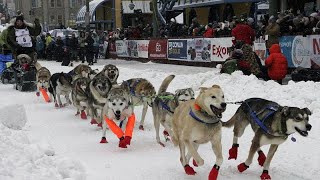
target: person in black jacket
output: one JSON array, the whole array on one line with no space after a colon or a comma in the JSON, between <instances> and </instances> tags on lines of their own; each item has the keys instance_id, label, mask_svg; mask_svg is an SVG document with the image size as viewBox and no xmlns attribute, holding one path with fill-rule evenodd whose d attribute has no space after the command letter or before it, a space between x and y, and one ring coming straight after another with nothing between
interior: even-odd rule
<instances>
[{"instance_id":1,"label":"person in black jacket","mask_svg":"<svg viewBox=\"0 0 320 180\"><path fill-rule=\"evenodd\" d=\"M64 43L60 36L58 36L56 42L56 52L55 50L56 57L56 61L58 62L62 62L64 49Z\"/></svg>"},{"instance_id":2,"label":"person in black jacket","mask_svg":"<svg viewBox=\"0 0 320 180\"><path fill-rule=\"evenodd\" d=\"M88 65L93 65L94 53L94 48L93 43L94 45L94 40L91 35L91 33L87 32L86 33L85 43L86 55L86 59L88 63Z\"/></svg>"},{"instance_id":3,"label":"person in black jacket","mask_svg":"<svg viewBox=\"0 0 320 180\"><path fill-rule=\"evenodd\" d=\"M72 36L69 42L70 48L69 46L71 57L71 61L78 61L78 49L79 45L78 40L75 35L76 34L72 34Z\"/></svg>"}]
</instances>

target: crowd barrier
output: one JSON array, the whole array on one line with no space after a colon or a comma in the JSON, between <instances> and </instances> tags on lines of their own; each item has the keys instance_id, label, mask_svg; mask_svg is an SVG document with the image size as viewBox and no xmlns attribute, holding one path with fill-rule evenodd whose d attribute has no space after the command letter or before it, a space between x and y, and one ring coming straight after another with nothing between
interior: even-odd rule
<instances>
[{"instance_id":1,"label":"crowd barrier","mask_svg":"<svg viewBox=\"0 0 320 180\"><path fill-rule=\"evenodd\" d=\"M225 38L203 38L181 39L162 39L140 40L120 40L109 42L108 49L108 58L133 59L144 61L148 61L150 60L155 62L166 63L190 65L201 66L213 66L218 63L222 63L230 56L230 52L228 50L232 45L232 37L227 37ZM294 68L299 67L318 69L320 68L320 35L311 35L306 37L300 36L284 36L280 38L280 44L283 54L287 57L289 68ZM254 50L260 58L263 65L267 55L266 47L264 42L255 42L253 48Z\"/></svg>"}]
</instances>

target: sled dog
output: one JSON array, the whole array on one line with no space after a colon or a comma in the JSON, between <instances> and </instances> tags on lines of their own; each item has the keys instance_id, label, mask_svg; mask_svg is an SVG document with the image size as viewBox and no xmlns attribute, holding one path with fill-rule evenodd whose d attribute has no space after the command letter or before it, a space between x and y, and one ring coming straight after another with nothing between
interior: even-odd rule
<instances>
[{"instance_id":1,"label":"sled dog","mask_svg":"<svg viewBox=\"0 0 320 180\"><path fill-rule=\"evenodd\" d=\"M89 65L82 64L80 64L77 66L67 74L71 75L73 80L76 80L77 78L84 77L88 78L91 71L92 71L91 67L87 66Z\"/></svg>"},{"instance_id":2,"label":"sled dog","mask_svg":"<svg viewBox=\"0 0 320 180\"><path fill-rule=\"evenodd\" d=\"M63 107L63 105L60 98L60 95L64 95L66 99L67 104L71 104L71 101L69 97L70 94L72 89L72 77L66 73L60 72L62 73L56 73L51 76L49 82L49 89L48 89L51 94L52 95L53 95L55 106L56 107Z\"/></svg>"},{"instance_id":3,"label":"sled dog","mask_svg":"<svg viewBox=\"0 0 320 180\"><path fill-rule=\"evenodd\" d=\"M309 123L309 116L311 115L311 111L307 108L302 109L295 107L281 106L275 102L274 102L259 98L253 98L244 100L231 119L222 125L228 127L234 126L233 146L229 151L229 159L237 159L237 154L239 145L238 140L243 134L246 127L250 124L254 132L254 135L248 156L245 162L238 165L239 172L242 172L249 168L252 162L254 154L258 152L258 162L260 166L263 166L263 172L260 177L263 179L271 179L271 178L268 172L271 161L279 145L286 141L289 135L297 132L302 136L307 136L312 127ZM262 146L271 144L267 157L260 148Z\"/></svg>"},{"instance_id":4,"label":"sled dog","mask_svg":"<svg viewBox=\"0 0 320 180\"><path fill-rule=\"evenodd\" d=\"M193 175L196 173L189 163L190 158L193 157L193 165L198 166L204 165L204 161L197 151L200 144L206 143L210 141L212 145L213 151L216 157L216 162L210 173L209 180L217 178L219 169L223 161L221 139L221 129L222 125L221 121L222 113L226 108L226 104L224 98L224 94L221 88L217 85L214 85L209 88L200 87L200 93L195 100L190 100L179 105L174 112L172 119L172 126L173 133L172 140L175 145L179 145L180 151L180 161L187 175ZM186 156L186 147L188 151Z\"/></svg>"},{"instance_id":5,"label":"sled dog","mask_svg":"<svg viewBox=\"0 0 320 180\"><path fill-rule=\"evenodd\" d=\"M49 87L49 82L51 75L50 71L45 67L42 67L38 70L37 71L36 75L37 81L37 94L39 97L40 93L40 88L45 89L47 90Z\"/></svg>"},{"instance_id":6,"label":"sled dog","mask_svg":"<svg viewBox=\"0 0 320 180\"><path fill-rule=\"evenodd\" d=\"M98 75L99 76L105 76L109 79L112 84L112 85L117 84L117 80L119 76L119 70L115 65L109 64L107 65L105 65L103 69Z\"/></svg>"},{"instance_id":7,"label":"sled dog","mask_svg":"<svg viewBox=\"0 0 320 180\"><path fill-rule=\"evenodd\" d=\"M89 102L87 88L90 82L90 79L85 77L81 77L73 81L72 90L71 95L73 104L77 109L76 115L80 114L81 112L81 118L83 119L87 119L87 117L85 111L88 106L88 100Z\"/></svg>"}]
</instances>

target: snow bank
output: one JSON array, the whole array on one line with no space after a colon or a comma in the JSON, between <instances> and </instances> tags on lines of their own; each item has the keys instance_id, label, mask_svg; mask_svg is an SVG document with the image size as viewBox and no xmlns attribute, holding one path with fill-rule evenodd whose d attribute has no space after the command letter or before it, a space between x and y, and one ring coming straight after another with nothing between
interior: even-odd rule
<instances>
[{"instance_id":1,"label":"snow bank","mask_svg":"<svg viewBox=\"0 0 320 180\"><path fill-rule=\"evenodd\" d=\"M0 120L3 125L9 128L16 130L21 130L25 125L27 121L26 111L23 105L17 105L16 104L12 105L6 106L0 109Z\"/></svg>"}]
</instances>

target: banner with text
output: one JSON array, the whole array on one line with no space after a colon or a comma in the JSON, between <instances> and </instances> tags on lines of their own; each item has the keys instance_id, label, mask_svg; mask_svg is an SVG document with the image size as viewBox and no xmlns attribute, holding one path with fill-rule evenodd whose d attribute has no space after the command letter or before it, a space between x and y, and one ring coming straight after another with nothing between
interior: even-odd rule
<instances>
[{"instance_id":1,"label":"banner with text","mask_svg":"<svg viewBox=\"0 0 320 180\"><path fill-rule=\"evenodd\" d=\"M314 69L320 69L320 35L311 35L310 38L311 55L310 58L311 64L311 68Z\"/></svg>"},{"instance_id":2,"label":"banner with text","mask_svg":"<svg viewBox=\"0 0 320 180\"><path fill-rule=\"evenodd\" d=\"M226 60L230 55L230 54L228 51L229 48L232 47L233 43L232 42L232 37L229 37L225 38L212 38L211 41L211 47L212 45L211 52L211 61L220 62L222 62Z\"/></svg>"},{"instance_id":3,"label":"banner with text","mask_svg":"<svg viewBox=\"0 0 320 180\"><path fill-rule=\"evenodd\" d=\"M117 40L116 43L116 48L117 56L120 57L129 57L128 48L127 44L128 42L129 41L121 40Z\"/></svg>"},{"instance_id":4,"label":"banner with text","mask_svg":"<svg viewBox=\"0 0 320 180\"><path fill-rule=\"evenodd\" d=\"M211 39L205 38L196 38L194 39L188 39L187 44L187 60L190 61L206 62L210 62L211 60L211 55L210 51L211 43Z\"/></svg>"},{"instance_id":5,"label":"banner with text","mask_svg":"<svg viewBox=\"0 0 320 180\"><path fill-rule=\"evenodd\" d=\"M113 58L113 59L117 58L116 43L115 41L110 41L109 43L105 41L104 44L103 52L107 52L106 51L108 47L109 55L108 53L108 58ZM107 48L104 47L107 46Z\"/></svg>"},{"instance_id":6,"label":"banner with text","mask_svg":"<svg viewBox=\"0 0 320 180\"><path fill-rule=\"evenodd\" d=\"M154 40L155 39L149 41L148 55L149 54L148 58L151 59L167 59L167 40L162 39Z\"/></svg>"},{"instance_id":7,"label":"banner with text","mask_svg":"<svg viewBox=\"0 0 320 180\"><path fill-rule=\"evenodd\" d=\"M266 46L265 42L255 42L254 45L254 51L260 59L261 63L264 67L265 64L267 50L266 52Z\"/></svg>"},{"instance_id":8,"label":"banner with text","mask_svg":"<svg viewBox=\"0 0 320 180\"><path fill-rule=\"evenodd\" d=\"M168 59L171 60L182 60L186 61L187 59L187 39L169 39L168 42Z\"/></svg>"}]
</instances>

